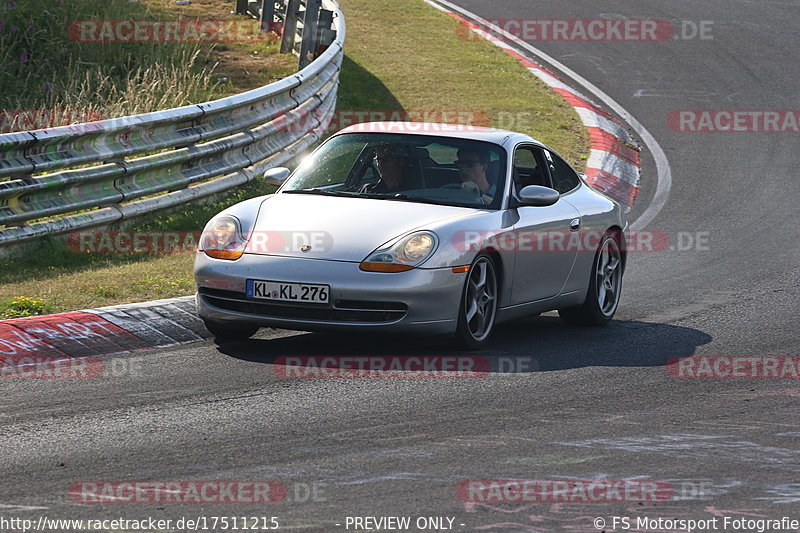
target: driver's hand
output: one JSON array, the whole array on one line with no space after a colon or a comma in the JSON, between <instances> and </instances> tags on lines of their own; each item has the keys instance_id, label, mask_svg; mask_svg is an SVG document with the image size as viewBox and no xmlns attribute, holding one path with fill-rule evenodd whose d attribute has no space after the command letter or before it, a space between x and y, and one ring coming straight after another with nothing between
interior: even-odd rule
<instances>
[{"instance_id":1,"label":"driver's hand","mask_svg":"<svg viewBox=\"0 0 800 533\"><path fill-rule=\"evenodd\" d=\"M480 195L480 190L477 184L471 181L466 181L462 183L461 188L462 190L475 193L476 194Z\"/></svg>"}]
</instances>

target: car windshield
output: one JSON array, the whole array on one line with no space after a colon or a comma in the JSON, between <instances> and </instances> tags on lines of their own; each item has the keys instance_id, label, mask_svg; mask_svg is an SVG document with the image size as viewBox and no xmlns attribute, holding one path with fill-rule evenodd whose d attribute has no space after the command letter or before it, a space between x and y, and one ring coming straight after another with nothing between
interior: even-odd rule
<instances>
[{"instance_id":1,"label":"car windshield","mask_svg":"<svg viewBox=\"0 0 800 533\"><path fill-rule=\"evenodd\" d=\"M305 160L281 189L282 193L333 195L496 209L501 205L504 188L506 161L504 151L497 145L481 141L421 135L374 133L354 133L337 136L331 139Z\"/></svg>"}]
</instances>

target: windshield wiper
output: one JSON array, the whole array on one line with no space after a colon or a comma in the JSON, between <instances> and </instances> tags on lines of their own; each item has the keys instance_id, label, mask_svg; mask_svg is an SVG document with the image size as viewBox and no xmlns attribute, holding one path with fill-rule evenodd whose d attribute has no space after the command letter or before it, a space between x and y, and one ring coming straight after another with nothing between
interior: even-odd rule
<instances>
[{"instance_id":1,"label":"windshield wiper","mask_svg":"<svg viewBox=\"0 0 800 533\"><path fill-rule=\"evenodd\" d=\"M388 200L395 200L412 202L439 205L443 205L461 207L470 207L461 203L416 196L400 193L374 194L362 194L360 195L370 198Z\"/></svg>"},{"instance_id":2,"label":"windshield wiper","mask_svg":"<svg viewBox=\"0 0 800 533\"><path fill-rule=\"evenodd\" d=\"M303 189L289 190L283 191L284 193L301 194L314 194L319 195L338 196L353 197L356 195L351 192L340 191L336 191L314 188L309 189Z\"/></svg>"},{"instance_id":3,"label":"windshield wiper","mask_svg":"<svg viewBox=\"0 0 800 533\"><path fill-rule=\"evenodd\" d=\"M312 188L310 189L300 189L283 191L284 193L301 194L309 194L356 198L364 198L384 200L391 200L440 205L459 207L476 207L460 203L409 195L401 193L365 193L327 190L325 189Z\"/></svg>"}]
</instances>

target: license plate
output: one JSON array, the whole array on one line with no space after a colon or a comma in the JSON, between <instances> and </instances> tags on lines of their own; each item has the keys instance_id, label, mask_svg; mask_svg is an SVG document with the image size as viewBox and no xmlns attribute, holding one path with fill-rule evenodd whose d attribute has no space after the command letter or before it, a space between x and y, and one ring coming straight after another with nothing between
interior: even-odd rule
<instances>
[{"instance_id":1,"label":"license plate","mask_svg":"<svg viewBox=\"0 0 800 533\"><path fill-rule=\"evenodd\" d=\"M324 304L329 302L329 295L330 289L329 285L280 282L256 280L246 280L246 294L248 298L281 301L304 303L317 303Z\"/></svg>"}]
</instances>

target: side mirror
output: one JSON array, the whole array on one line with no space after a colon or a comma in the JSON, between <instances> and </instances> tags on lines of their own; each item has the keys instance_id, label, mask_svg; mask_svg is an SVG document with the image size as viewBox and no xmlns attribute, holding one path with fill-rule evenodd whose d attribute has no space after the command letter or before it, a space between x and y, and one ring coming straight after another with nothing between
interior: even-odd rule
<instances>
[{"instance_id":1,"label":"side mirror","mask_svg":"<svg viewBox=\"0 0 800 533\"><path fill-rule=\"evenodd\" d=\"M270 169L265 172L263 178L266 182L275 185L281 185L287 179L291 172L288 168L282 167L276 167L271 169Z\"/></svg>"},{"instance_id":2,"label":"side mirror","mask_svg":"<svg viewBox=\"0 0 800 533\"><path fill-rule=\"evenodd\" d=\"M560 196L559 192L551 188L538 185L529 185L520 190L518 196L519 204L523 206L536 206L541 207L553 205L557 202Z\"/></svg>"}]
</instances>

